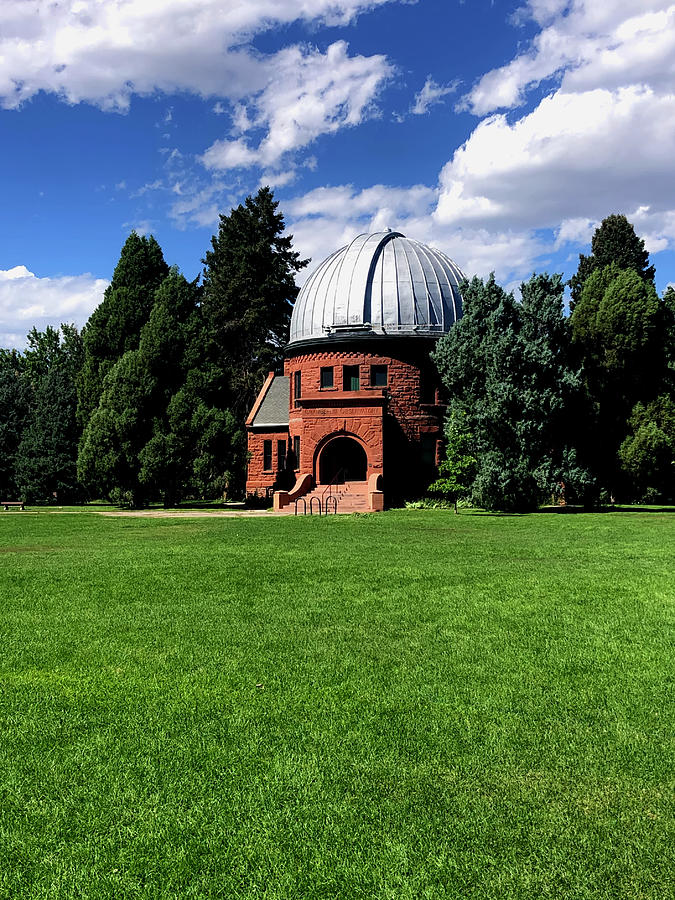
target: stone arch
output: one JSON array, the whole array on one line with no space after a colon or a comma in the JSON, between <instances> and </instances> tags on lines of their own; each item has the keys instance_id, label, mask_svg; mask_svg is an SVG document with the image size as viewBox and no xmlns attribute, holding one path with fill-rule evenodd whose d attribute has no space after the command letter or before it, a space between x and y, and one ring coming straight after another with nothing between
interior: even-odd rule
<instances>
[{"instance_id":1,"label":"stone arch","mask_svg":"<svg viewBox=\"0 0 675 900\"><path fill-rule=\"evenodd\" d=\"M368 481L369 457L368 449L363 440L353 433L341 431L328 436L317 446L314 464L315 480L317 484L329 484L342 470L344 481Z\"/></svg>"}]
</instances>

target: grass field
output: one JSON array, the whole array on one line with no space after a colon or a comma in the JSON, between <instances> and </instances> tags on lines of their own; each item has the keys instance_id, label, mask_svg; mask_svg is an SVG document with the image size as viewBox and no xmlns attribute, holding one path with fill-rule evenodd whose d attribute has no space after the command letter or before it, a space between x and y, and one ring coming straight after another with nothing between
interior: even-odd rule
<instances>
[{"instance_id":1,"label":"grass field","mask_svg":"<svg viewBox=\"0 0 675 900\"><path fill-rule=\"evenodd\" d=\"M266 898L674 898L674 706L675 512L505 516L418 510L325 519L169 519L105 518L93 513L0 512L0 898Z\"/></svg>"}]
</instances>

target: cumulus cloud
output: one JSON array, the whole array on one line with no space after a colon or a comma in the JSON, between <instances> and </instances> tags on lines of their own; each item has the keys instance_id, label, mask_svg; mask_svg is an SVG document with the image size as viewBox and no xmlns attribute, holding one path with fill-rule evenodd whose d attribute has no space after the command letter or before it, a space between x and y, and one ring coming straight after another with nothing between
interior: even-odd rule
<instances>
[{"instance_id":1,"label":"cumulus cloud","mask_svg":"<svg viewBox=\"0 0 675 900\"><path fill-rule=\"evenodd\" d=\"M511 124L503 114L484 119L443 170L437 216L441 222L505 223L555 228L562 220L583 215L596 220L619 206L625 211L648 205L656 211L675 206L675 186L671 176L675 147L675 95L658 96L650 88L632 87L615 91L599 90L571 94L560 91L544 99L533 112Z\"/></svg>"},{"instance_id":2,"label":"cumulus cloud","mask_svg":"<svg viewBox=\"0 0 675 900\"><path fill-rule=\"evenodd\" d=\"M56 327L63 322L73 322L79 326L84 324L95 307L100 303L108 281L97 279L88 274L54 277L38 277L22 264L7 270L0 270L0 346L24 346L26 333L34 326L42 331L48 324Z\"/></svg>"},{"instance_id":3,"label":"cumulus cloud","mask_svg":"<svg viewBox=\"0 0 675 900\"><path fill-rule=\"evenodd\" d=\"M289 231L293 233L295 246L303 256L312 258L312 265L301 275L304 280L313 268L337 248L348 243L359 233L381 231L388 227L436 247L449 255L469 277L474 274L486 276L493 270L501 280L508 282L527 277L547 247L535 233L504 228L491 229L442 224L431 214L439 193L436 189L421 184L407 188L377 185L358 191L350 185L318 188L285 203Z\"/></svg>"},{"instance_id":4,"label":"cumulus cloud","mask_svg":"<svg viewBox=\"0 0 675 900\"><path fill-rule=\"evenodd\" d=\"M444 97L455 92L459 85L459 80L455 81L447 85L440 85L430 76L428 76L422 89L415 95L414 102L411 108L411 112L416 115L420 115L424 114L433 106L442 102Z\"/></svg>"},{"instance_id":5,"label":"cumulus cloud","mask_svg":"<svg viewBox=\"0 0 675 900\"><path fill-rule=\"evenodd\" d=\"M487 73L464 99L463 105L478 115L486 115L441 171L439 201L434 215L439 224L449 226L460 224L486 228L553 229L555 249L565 244L586 244L598 222L611 212L625 212L634 223L654 253L675 245L675 183L671 177L675 146L675 4L666 0L606 0L601 4L583 0L531 0L521 12L542 26L529 47L505 66ZM520 116L495 112L502 107L515 108L529 101L531 89L551 83L551 91Z\"/></svg>"},{"instance_id":6,"label":"cumulus cloud","mask_svg":"<svg viewBox=\"0 0 675 900\"><path fill-rule=\"evenodd\" d=\"M671 88L675 71L675 4L670 0L583 0L540 2L532 0L521 13L530 15L538 23L545 26L535 37L531 46L504 66L486 73L463 99L461 105L480 117L501 108L512 108L523 104L529 90L552 78L557 78L563 90L613 89L639 84Z\"/></svg>"},{"instance_id":7,"label":"cumulus cloud","mask_svg":"<svg viewBox=\"0 0 675 900\"><path fill-rule=\"evenodd\" d=\"M218 100L212 108L215 114L230 113L232 129L230 138L217 141L203 153L202 161L210 171L258 166L276 172L282 157L310 144L317 136L358 124L372 114L375 97L393 69L382 55L349 57L345 42L335 42L325 52L302 46L289 46L271 55L258 52L250 43L255 34L297 21L315 24L345 25L361 13L396 0L244 0L223 4L218 0L165 0L161 3L133 3L128 0L73 0L47 4L40 0L25 0L20 4L0 4L0 104L13 109L41 91L53 93L70 103L89 102L107 110L127 111L132 95L185 92ZM169 109L158 127L171 122L172 114ZM253 129L257 135L252 144L249 135Z\"/></svg>"},{"instance_id":8,"label":"cumulus cloud","mask_svg":"<svg viewBox=\"0 0 675 900\"><path fill-rule=\"evenodd\" d=\"M186 91L203 96L237 99L264 87L268 76L259 56L246 45L256 33L299 20L332 25L349 23L360 13L395 0L241 0L224 4L219 0L162 0L161 4L123 0L67 0L61 3L46 3L41 0L24 0L20 3L0 3L0 97L5 106L14 108L40 91L55 93L72 103L86 101L107 108L126 109L133 94Z\"/></svg>"},{"instance_id":9,"label":"cumulus cloud","mask_svg":"<svg viewBox=\"0 0 675 900\"><path fill-rule=\"evenodd\" d=\"M343 127L358 125L373 112L373 101L382 85L392 72L392 68L384 56L349 56L346 42L338 41L329 46L326 52L296 46L283 49L267 62L268 78L265 87L254 96L249 104L240 104L236 110L235 125L238 133L263 128L266 134L257 146L251 146L245 138L217 141L203 154L202 161L207 168L221 170L257 165L274 166L287 154L311 144L319 135L334 132Z\"/></svg>"}]
</instances>

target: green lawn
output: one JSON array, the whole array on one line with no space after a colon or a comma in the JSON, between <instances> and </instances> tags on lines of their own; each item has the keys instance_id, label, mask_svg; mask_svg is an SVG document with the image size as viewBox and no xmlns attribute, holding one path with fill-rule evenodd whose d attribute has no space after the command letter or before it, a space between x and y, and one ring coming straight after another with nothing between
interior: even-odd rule
<instances>
[{"instance_id":1,"label":"green lawn","mask_svg":"<svg viewBox=\"0 0 675 900\"><path fill-rule=\"evenodd\" d=\"M0 512L0 898L176 897L271 898L675 898L674 705L675 511L569 515L493 516L418 510L325 519L168 519L104 518L93 513Z\"/></svg>"}]
</instances>

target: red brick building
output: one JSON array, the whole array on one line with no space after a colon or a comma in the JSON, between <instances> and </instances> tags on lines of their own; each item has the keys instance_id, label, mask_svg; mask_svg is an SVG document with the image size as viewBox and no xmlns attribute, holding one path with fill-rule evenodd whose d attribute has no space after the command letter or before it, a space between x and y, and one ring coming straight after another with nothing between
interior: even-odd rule
<instances>
[{"instance_id":1,"label":"red brick building","mask_svg":"<svg viewBox=\"0 0 675 900\"><path fill-rule=\"evenodd\" d=\"M393 231L361 235L326 260L307 278L294 307L283 375L269 375L247 420L249 459L247 493L273 495L276 509L300 497L325 505L328 496L338 495L337 502L354 508L375 509L420 493L434 476L441 444L444 407L440 401L438 375L428 355L436 340L461 316L460 270L446 255Z\"/></svg>"}]
</instances>

